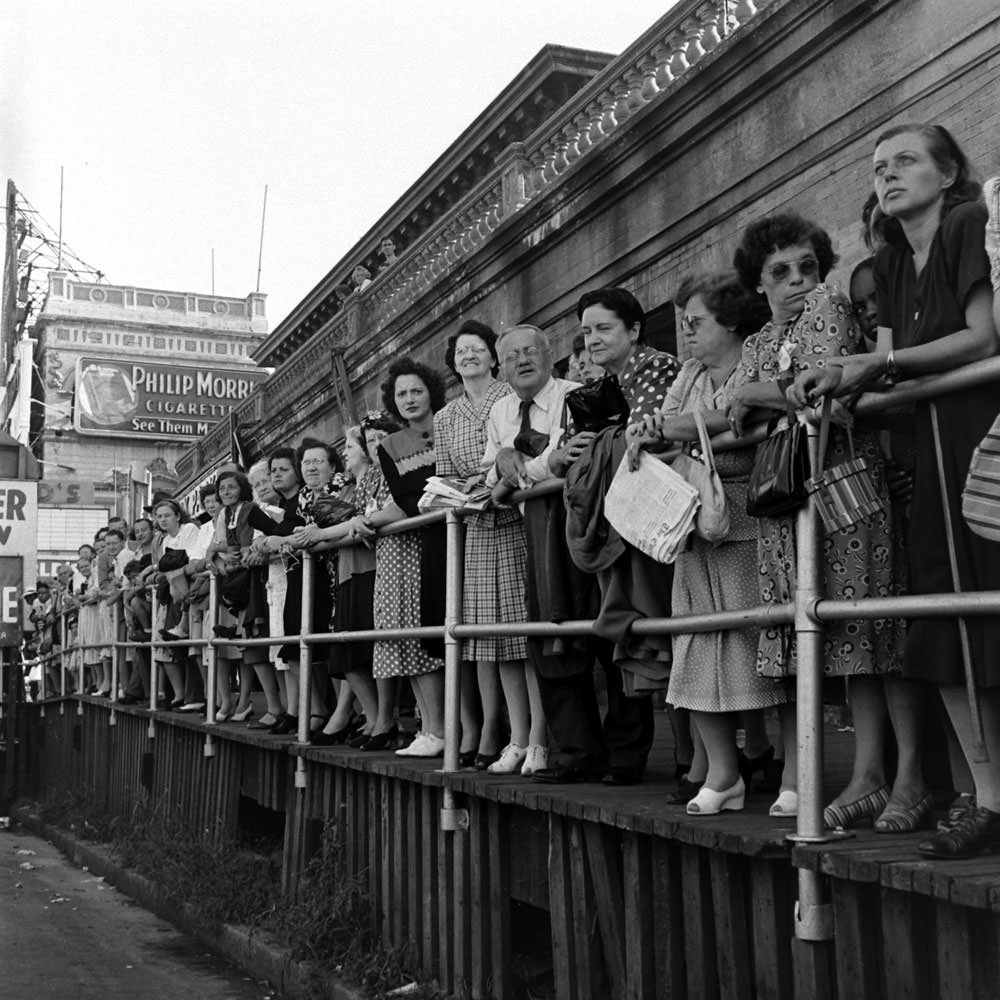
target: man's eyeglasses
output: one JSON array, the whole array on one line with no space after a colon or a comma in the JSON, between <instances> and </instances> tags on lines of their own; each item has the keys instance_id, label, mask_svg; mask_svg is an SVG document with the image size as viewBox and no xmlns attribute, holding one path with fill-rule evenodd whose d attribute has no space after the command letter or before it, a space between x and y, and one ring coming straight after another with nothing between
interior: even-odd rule
<instances>
[{"instance_id":1,"label":"man's eyeglasses","mask_svg":"<svg viewBox=\"0 0 1000 1000\"><path fill-rule=\"evenodd\" d=\"M798 261L782 262L775 264L765 269L773 281L780 282L785 281L791 275L793 268L797 270L798 274L803 277L809 277L818 272L819 262L815 257L807 256Z\"/></svg>"},{"instance_id":2,"label":"man's eyeglasses","mask_svg":"<svg viewBox=\"0 0 1000 1000\"><path fill-rule=\"evenodd\" d=\"M503 363L507 365L516 363L520 358L531 359L535 359L542 353L540 348L536 346L530 346L520 349L514 349L504 354Z\"/></svg>"}]
</instances>

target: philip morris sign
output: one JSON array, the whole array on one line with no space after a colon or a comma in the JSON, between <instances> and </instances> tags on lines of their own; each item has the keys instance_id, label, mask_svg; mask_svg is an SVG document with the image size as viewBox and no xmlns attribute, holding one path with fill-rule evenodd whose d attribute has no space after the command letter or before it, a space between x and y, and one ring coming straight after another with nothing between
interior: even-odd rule
<instances>
[{"instance_id":1,"label":"philip morris sign","mask_svg":"<svg viewBox=\"0 0 1000 1000\"><path fill-rule=\"evenodd\" d=\"M151 363L140 363L83 357L77 361L74 426L82 434L132 437L150 435L161 439L198 438L227 415L234 406L249 395L255 386L267 378L267 372L206 369Z\"/></svg>"}]
</instances>

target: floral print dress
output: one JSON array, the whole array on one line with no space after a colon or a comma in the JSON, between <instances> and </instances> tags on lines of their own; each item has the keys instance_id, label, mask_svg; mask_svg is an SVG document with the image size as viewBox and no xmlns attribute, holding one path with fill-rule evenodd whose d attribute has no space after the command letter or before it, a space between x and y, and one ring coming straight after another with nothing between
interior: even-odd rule
<instances>
[{"instance_id":1,"label":"floral print dress","mask_svg":"<svg viewBox=\"0 0 1000 1000\"><path fill-rule=\"evenodd\" d=\"M846 297L839 290L820 284L807 295L801 315L783 325L772 321L745 342L741 361L733 381L734 389L750 382L765 382L785 378L793 379L805 369L824 367L830 359L858 353L863 345ZM857 428L853 431L856 456L865 459L878 494L886 501L883 511L865 522L822 537L822 555L826 597L840 599L893 596L891 522L883 460L874 433ZM824 674L835 675L883 673L900 669L899 621L889 619L836 621L825 626ZM791 602L796 584L796 527L794 514L758 520L758 581L762 603ZM761 628L757 654L758 673L781 679L794 673L796 664L794 627L773 625ZM828 468L850 459L846 432L838 427L831 434L824 467Z\"/></svg>"}]
</instances>

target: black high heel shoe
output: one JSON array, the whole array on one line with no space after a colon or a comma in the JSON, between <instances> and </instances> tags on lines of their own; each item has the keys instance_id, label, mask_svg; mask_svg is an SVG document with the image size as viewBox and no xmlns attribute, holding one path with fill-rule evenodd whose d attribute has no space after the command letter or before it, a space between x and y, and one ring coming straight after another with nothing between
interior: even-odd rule
<instances>
[{"instance_id":1,"label":"black high heel shoe","mask_svg":"<svg viewBox=\"0 0 1000 1000\"><path fill-rule=\"evenodd\" d=\"M737 765L739 773L748 791L749 790L754 773L761 772L762 778L766 778L769 765L773 764L775 752L774 746L769 746L766 751L753 758L749 758L741 747L737 751Z\"/></svg>"},{"instance_id":2,"label":"black high heel shoe","mask_svg":"<svg viewBox=\"0 0 1000 1000\"><path fill-rule=\"evenodd\" d=\"M398 726L394 725L386 732L370 735L360 747L361 750L367 752L375 752L384 751L390 748L390 744L394 744L399 734Z\"/></svg>"},{"instance_id":3,"label":"black high heel shoe","mask_svg":"<svg viewBox=\"0 0 1000 1000\"><path fill-rule=\"evenodd\" d=\"M478 754L476 750L460 751L459 760L459 767L463 769L468 769L474 767Z\"/></svg>"},{"instance_id":4,"label":"black high heel shoe","mask_svg":"<svg viewBox=\"0 0 1000 1000\"><path fill-rule=\"evenodd\" d=\"M344 744L354 729L349 725L332 733L327 733L320 731L314 731L310 733L309 739L309 743L314 746L335 746Z\"/></svg>"},{"instance_id":5,"label":"black high heel shoe","mask_svg":"<svg viewBox=\"0 0 1000 1000\"><path fill-rule=\"evenodd\" d=\"M695 798L703 785L703 782L693 782L682 776L678 782L677 787L672 793L668 794L667 801L672 804L685 804Z\"/></svg>"},{"instance_id":6,"label":"black high heel shoe","mask_svg":"<svg viewBox=\"0 0 1000 1000\"><path fill-rule=\"evenodd\" d=\"M500 752L495 752L490 754L476 753L474 756L472 766L479 771L487 771L491 764L497 762L500 758Z\"/></svg>"}]
</instances>

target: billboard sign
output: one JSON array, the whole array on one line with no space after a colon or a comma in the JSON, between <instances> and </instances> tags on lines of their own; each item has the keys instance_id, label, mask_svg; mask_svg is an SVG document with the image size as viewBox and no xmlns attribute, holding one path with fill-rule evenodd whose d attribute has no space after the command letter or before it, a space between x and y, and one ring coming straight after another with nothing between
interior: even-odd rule
<instances>
[{"instance_id":1,"label":"billboard sign","mask_svg":"<svg viewBox=\"0 0 1000 1000\"><path fill-rule=\"evenodd\" d=\"M23 619L21 595L35 586L35 573L38 517L37 482L16 481L0 481L0 646L16 646L20 644Z\"/></svg>"},{"instance_id":2,"label":"billboard sign","mask_svg":"<svg viewBox=\"0 0 1000 1000\"><path fill-rule=\"evenodd\" d=\"M0 556L0 647L20 647L22 635L22 624L24 613L20 598L22 593L23 561L22 557Z\"/></svg>"},{"instance_id":3,"label":"billboard sign","mask_svg":"<svg viewBox=\"0 0 1000 1000\"><path fill-rule=\"evenodd\" d=\"M177 365L125 361L82 356L76 363L74 427L81 434L130 437L147 436L159 439L193 439L205 434L268 377L268 372L253 370L202 369Z\"/></svg>"}]
</instances>

